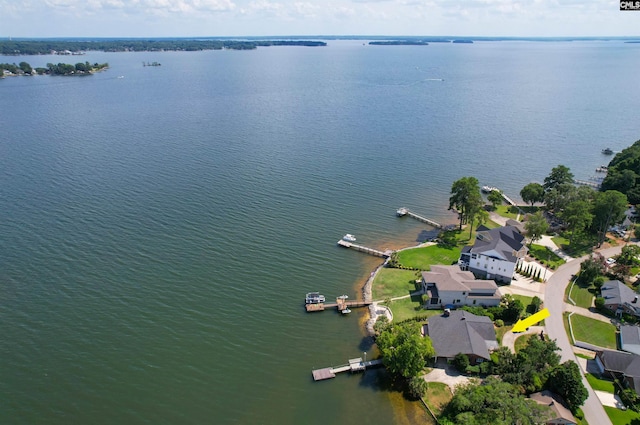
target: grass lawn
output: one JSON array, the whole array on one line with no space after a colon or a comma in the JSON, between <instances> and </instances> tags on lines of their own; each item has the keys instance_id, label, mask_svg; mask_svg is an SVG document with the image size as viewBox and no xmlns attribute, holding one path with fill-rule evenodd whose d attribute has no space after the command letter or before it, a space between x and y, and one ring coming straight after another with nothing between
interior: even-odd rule
<instances>
[{"instance_id":1,"label":"grass lawn","mask_svg":"<svg viewBox=\"0 0 640 425\"><path fill-rule=\"evenodd\" d=\"M616 336L616 329L614 325L576 314L571 315L571 322L575 338L580 341L615 350L617 349Z\"/></svg>"},{"instance_id":2,"label":"grass lawn","mask_svg":"<svg viewBox=\"0 0 640 425\"><path fill-rule=\"evenodd\" d=\"M616 425L636 425L640 423L640 413L635 412L629 409L624 411L613 407L607 406L603 406L612 423Z\"/></svg>"},{"instance_id":3,"label":"grass lawn","mask_svg":"<svg viewBox=\"0 0 640 425\"><path fill-rule=\"evenodd\" d=\"M390 268L382 268L378 273L372 285L372 296L374 300L384 300L384 299L407 295L416 289L414 283L417 278L416 271L414 271Z\"/></svg>"},{"instance_id":4,"label":"grass lawn","mask_svg":"<svg viewBox=\"0 0 640 425\"><path fill-rule=\"evenodd\" d=\"M517 216L518 212L518 208L510 206L510 205L503 204L503 205L498 206L495 212L501 216L504 217L515 220Z\"/></svg>"},{"instance_id":5,"label":"grass lawn","mask_svg":"<svg viewBox=\"0 0 640 425\"><path fill-rule=\"evenodd\" d=\"M513 327L513 325L511 325L507 326L497 327L495 330L496 334L496 338L499 344L501 345L504 334L511 330Z\"/></svg>"},{"instance_id":6,"label":"grass lawn","mask_svg":"<svg viewBox=\"0 0 640 425\"><path fill-rule=\"evenodd\" d=\"M440 416L444 408L449 402L452 399L453 395L450 389L446 384L438 382L428 382L428 389L424 399L428 406L433 411L436 416Z\"/></svg>"},{"instance_id":7,"label":"grass lawn","mask_svg":"<svg viewBox=\"0 0 640 425\"><path fill-rule=\"evenodd\" d=\"M550 268L555 269L566 262L545 246L542 245L532 244L529 250L529 255L535 258L543 264L548 264Z\"/></svg>"},{"instance_id":8,"label":"grass lawn","mask_svg":"<svg viewBox=\"0 0 640 425\"><path fill-rule=\"evenodd\" d=\"M532 338L539 338L539 334L527 334L519 337L515 340L514 347L516 353L520 351L522 349L527 346L528 341Z\"/></svg>"},{"instance_id":9,"label":"grass lawn","mask_svg":"<svg viewBox=\"0 0 640 425\"><path fill-rule=\"evenodd\" d=\"M442 310L427 310L423 309L420 296L414 296L409 298L404 298L399 300L391 301L390 304L384 304L390 307L393 314L393 321L397 323L401 321L420 316L421 317L427 317L442 314Z\"/></svg>"},{"instance_id":10,"label":"grass lawn","mask_svg":"<svg viewBox=\"0 0 640 425\"><path fill-rule=\"evenodd\" d=\"M595 287L590 286L586 287L577 283L575 283L572 288L569 284L571 300L572 298L578 307L588 308L592 307L592 303L594 298L594 294L590 291L595 291Z\"/></svg>"},{"instance_id":11,"label":"grass lawn","mask_svg":"<svg viewBox=\"0 0 640 425\"><path fill-rule=\"evenodd\" d=\"M526 296L517 294L511 294L511 296L515 299L520 300L520 301L525 309L526 312L526 307L530 304L533 298L533 297Z\"/></svg>"},{"instance_id":12,"label":"grass lawn","mask_svg":"<svg viewBox=\"0 0 640 425\"><path fill-rule=\"evenodd\" d=\"M557 246L570 255L574 257L578 257L589 254L593 251L593 247L597 242L594 236L582 237L582 235L577 235L574 239L572 244L570 246L568 237L565 235L561 236L556 236L552 238L553 241Z\"/></svg>"},{"instance_id":13,"label":"grass lawn","mask_svg":"<svg viewBox=\"0 0 640 425\"><path fill-rule=\"evenodd\" d=\"M604 391L610 393L614 394L614 383L611 381L599 378L594 375L587 373L586 378L593 390Z\"/></svg>"},{"instance_id":14,"label":"grass lawn","mask_svg":"<svg viewBox=\"0 0 640 425\"><path fill-rule=\"evenodd\" d=\"M403 250L398 252L397 255L398 263L406 267L416 268L422 270L429 270L432 264L440 264L451 265L459 259L461 248L446 248L436 245L429 246Z\"/></svg>"}]
</instances>

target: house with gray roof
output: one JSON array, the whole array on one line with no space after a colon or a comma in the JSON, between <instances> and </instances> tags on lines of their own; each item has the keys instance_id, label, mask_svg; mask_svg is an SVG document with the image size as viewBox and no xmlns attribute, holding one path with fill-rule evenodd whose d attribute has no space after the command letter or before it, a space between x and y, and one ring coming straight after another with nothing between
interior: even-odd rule
<instances>
[{"instance_id":1,"label":"house with gray roof","mask_svg":"<svg viewBox=\"0 0 640 425\"><path fill-rule=\"evenodd\" d=\"M569 409L563 404L563 400L556 394L545 389L544 391L532 394L528 397L541 405L548 406L550 413L550 418L541 423L547 425L576 425L576 420Z\"/></svg>"},{"instance_id":2,"label":"house with gray roof","mask_svg":"<svg viewBox=\"0 0 640 425\"><path fill-rule=\"evenodd\" d=\"M493 280L488 280L476 279L472 272L461 270L459 266L455 265L443 266L445 265L432 265L430 271L422 273L422 283L425 293L430 297L425 307L429 309L438 309L449 307L471 306L475 305L488 307L499 305L501 298L501 294L497 285Z\"/></svg>"},{"instance_id":3,"label":"house with gray roof","mask_svg":"<svg viewBox=\"0 0 640 425\"><path fill-rule=\"evenodd\" d=\"M518 261L526 256L528 251L524 237L517 226L507 225L499 228L489 229L483 226L479 227L476 233L476 239L473 246L466 246L462 251L458 263L463 270L469 270L478 276L506 283L511 282Z\"/></svg>"},{"instance_id":4,"label":"house with gray roof","mask_svg":"<svg viewBox=\"0 0 640 425\"><path fill-rule=\"evenodd\" d=\"M620 345L621 350L639 355L640 355L640 327L633 325L621 325L620 328Z\"/></svg>"},{"instance_id":5,"label":"house with gray roof","mask_svg":"<svg viewBox=\"0 0 640 425\"><path fill-rule=\"evenodd\" d=\"M616 280L612 280L604 283L601 289L601 297L604 298L604 306L611 311L620 316L625 313L640 317L640 304L638 301L638 294L622 282Z\"/></svg>"},{"instance_id":6,"label":"house with gray roof","mask_svg":"<svg viewBox=\"0 0 640 425\"><path fill-rule=\"evenodd\" d=\"M596 352L596 363L601 372L624 383L629 387L634 389L636 393L640 395L640 355L621 351L606 350Z\"/></svg>"},{"instance_id":7,"label":"house with gray roof","mask_svg":"<svg viewBox=\"0 0 640 425\"><path fill-rule=\"evenodd\" d=\"M424 333L430 337L437 357L449 360L461 353L468 355L471 364L475 364L490 360L490 352L499 347L492 321L488 317L480 316L461 310L455 310L450 312L446 312L442 315L429 318L428 322L423 329Z\"/></svg>"}]
</instances>

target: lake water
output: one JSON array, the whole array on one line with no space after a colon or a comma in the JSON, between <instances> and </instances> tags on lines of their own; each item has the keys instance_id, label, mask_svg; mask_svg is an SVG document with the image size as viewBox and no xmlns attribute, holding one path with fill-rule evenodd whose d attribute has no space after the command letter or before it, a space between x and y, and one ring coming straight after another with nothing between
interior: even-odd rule
<instances>
[{"instance_id":1,"label":"lake water","mask_svg":"<svg viewBox=\"0 0 640 425\"><path fill-rule=\"evenodd\" d=\"M425 226L413 220L394 217L400 205L449 224L457 218L447 210L451 182L469 174L517 199L521 187L532 181L541 182L554 165L567 164L578 178L587 179L611 158L600 153L607 146L619 151L639 138L638 115L640 85L632 77L640 65L640 45L617 42L479 42L471 45L367 46L358 41L331 41L325 48L271 47L248 51L137 53L90 53L82 57L47 56L5 57L2 62L28 61L33 67L52 62L109 62L110 70L88 77L25 77L0 79L0 302L0 422L8 424L204 424L291 424L412 423L425 414L384 383L384 373L372 372L312 383L311 369L339 364L373 349L363 330L364 310L344 318L332 311L306 315L302 305L305 292L319 290L330 298L345 293L354 297L379 260L336 247L337 239L351 232L364 244L379 248L410 246ZM160 67L142 67L146 61L162 63Z\"/></svg>"}]
</instances>

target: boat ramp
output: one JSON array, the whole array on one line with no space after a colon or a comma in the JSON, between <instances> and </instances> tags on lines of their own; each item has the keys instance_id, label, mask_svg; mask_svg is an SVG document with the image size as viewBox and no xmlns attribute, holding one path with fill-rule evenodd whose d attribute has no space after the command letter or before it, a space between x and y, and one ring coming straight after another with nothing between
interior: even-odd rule
<instances>
[{"instance_id":1,"label":"boat ramp","mask_svg":"<svg viewBox=\"0 0 640 425\"><path fill-rule=\"evenodd\" d=\"M361 358L348 359L348 364L332 367L313 370L312 374L314 381L317 381L335 378L337 373L346 372L348 371L352 373L355 372L364 371L368 367L372 367L382 365L382 360L378 359L369 361L365 361Z\"/></svg>"}]
</instances>

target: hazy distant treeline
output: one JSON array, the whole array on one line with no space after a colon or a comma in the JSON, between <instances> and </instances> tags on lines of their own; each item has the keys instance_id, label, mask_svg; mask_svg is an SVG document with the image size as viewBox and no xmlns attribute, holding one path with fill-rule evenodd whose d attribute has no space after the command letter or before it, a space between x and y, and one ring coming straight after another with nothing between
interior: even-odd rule
<instances>
[{"instance_id":1,"label":"hazy distant treeline","mask_svg":"<svg viewBox=\"0 0 640 425\"><path fill-rule=\"evenodd\" d=\"M230 49L239 50L248 50L266 46L326 46L326 42L302 40L256 40L252 41L228 40L136 40L104 40L84 41L36 40L22 41L4 40L0 41L0 55L37 55L54 53L61 54L79 53L85 51L96 51L115 52L134 51L138 52L145 51L192 51Z\"/></svg>"}]
</instances>

